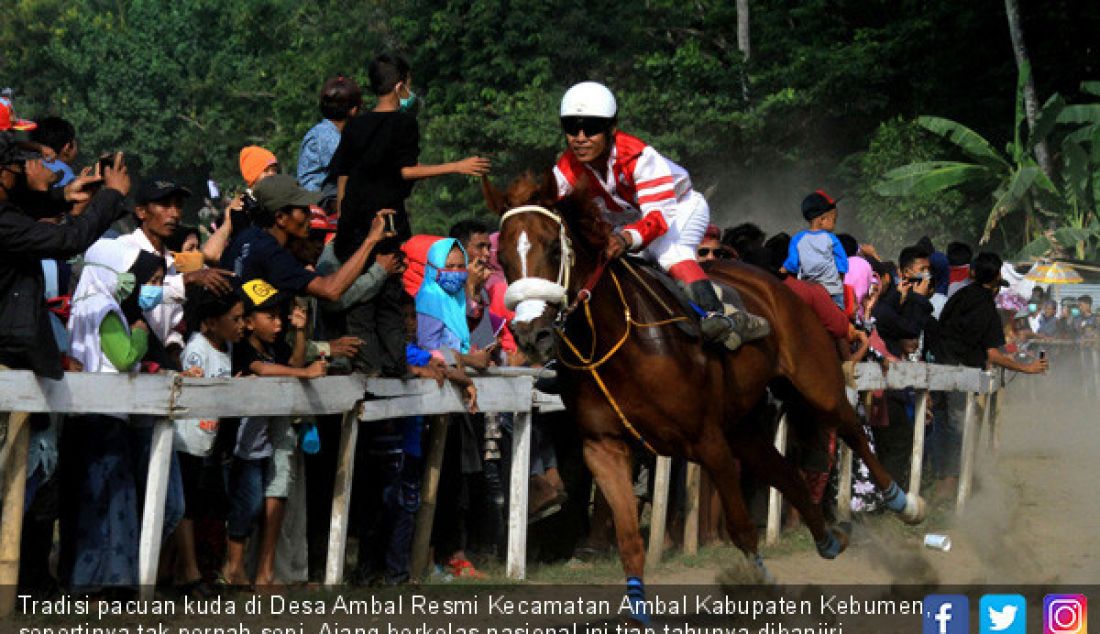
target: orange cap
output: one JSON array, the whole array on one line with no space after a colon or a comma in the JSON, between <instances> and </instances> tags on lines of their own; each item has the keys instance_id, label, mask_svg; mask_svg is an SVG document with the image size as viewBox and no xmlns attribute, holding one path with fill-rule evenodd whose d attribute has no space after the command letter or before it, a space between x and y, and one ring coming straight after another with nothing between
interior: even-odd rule
<instances>
[{"instance_id":1,"label":"orange cap","mask_svg":"<svg viewBox=\"0 0 1100 634\"><path fill-rule=\"evenodd\" d=\"M240 157L239 161L241 174L244 180L249 187L253 186L265 169L271 165L278 162L276 156L268 150L259 146L254 145L243 148L240 153Z\"/></svg>"}]
</instances>

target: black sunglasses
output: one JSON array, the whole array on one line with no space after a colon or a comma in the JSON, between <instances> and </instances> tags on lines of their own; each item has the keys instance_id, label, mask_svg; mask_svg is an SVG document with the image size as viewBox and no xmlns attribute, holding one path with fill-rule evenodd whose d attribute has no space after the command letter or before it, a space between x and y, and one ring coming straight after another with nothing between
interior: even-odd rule
<instances>
[{"instance_id":1,"label":"black sunglasses","mask_svg":"<svg viewBox=\"0 0 1100 634\"><path fill-rule=\"evenodd\" d=\"M717 248L708 248L702 247L697 250L697 254L699 258L707 257L712 254L719 259L725 259L729 257L729 254L723 249L719 247Z\"/></svg>"},{"instance_id":2,"label":"black sunglasses","mask_svg":"<svg viewBox=\"0 0 1100 634\"><path fill-rule=\"evenodd\" d=\"M613 123L611 119L604 118L582 117L561 117L561 123L564 133L570 136L576 136L583 131L586 136L590 137L607 132L611 127Z\"/></svg>"}]
</instances>

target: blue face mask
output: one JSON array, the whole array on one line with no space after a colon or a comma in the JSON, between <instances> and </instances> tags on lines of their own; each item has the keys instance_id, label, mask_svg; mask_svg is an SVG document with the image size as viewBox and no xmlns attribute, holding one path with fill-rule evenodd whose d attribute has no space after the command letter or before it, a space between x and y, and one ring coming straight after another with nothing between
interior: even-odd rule
<instances>
[{"instance_id":1,"label":"blue face mask","mask_svg":"<svg viewBox=\"0 0 1100 634\"><path fill-rule=\"evenodd\" d=\"M1028 306L1028 310L1030 313L1034 313L1038 311L1038 304L1034 303L1029 303Z\"/></svg>"},{"instance_id":2,"label":"blue face mask","mask_svg":"<svg viewBox=\"0 0 1100 634\"><path fill-rule=\"evenodd\" d=\"M453 271L443 270L438 273L437 281L438 285L447 293L453 295L464 288L468 275L468 271Z\"/></svg>"},{"instance_id":3,"label":"blue face mask","mask_svg":"<svg viewBox=\"0 0 1100 634\"><path fill-rule=\"evenodd\" d=\"M416 96L413 91L409 90L408 97L400 98L399 103L399 112L407 112L412 108L416 101Z\"/></svg>"},{"instance_id":4,"label":"blue face mask","mask_svg":"<svg viewBox=\"0 0 1100 634\"><path fill-rule=\"evenodd\" d=\"M149 311L161 304L163 297L163 286L141 285L138 298L138 305L142 311Z\"/></svg>"},{"instance_id":5,"label":"blue face mask","mask_svg":"<svg viewBox=\"0 0 1100 634\"><path fill-rule=\"evenodd\" d=\"M1070 312L1071 312L1071 315L1075 317L1080 316L1080 309L1076 308L1072 308Z\"/></svg>"}]
</instances>

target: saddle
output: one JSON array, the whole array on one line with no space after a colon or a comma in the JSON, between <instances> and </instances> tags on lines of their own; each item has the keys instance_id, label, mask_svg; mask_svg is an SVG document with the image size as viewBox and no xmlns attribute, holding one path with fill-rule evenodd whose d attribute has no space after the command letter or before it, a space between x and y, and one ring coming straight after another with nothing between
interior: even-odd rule
<instances>
[{"instance_id":1,"label":"saddle","mask_svg":"<svg viewBox=\"0 0 1100 634\"><path fill-rule=\"evenodd\" d=\"M699 321L700 314L698 309L691 300L683 287L673 278L656 264L643 258L635 256L627 256L623 258L648 282L654 282L668 291L676 300L680 313L691 318L676 322L677 327L689 337L696 338L701 336ZM745 310L744 305L737 290L730 286L712 280L711 282L723 304Z\"/></svg>"}]
</instances>

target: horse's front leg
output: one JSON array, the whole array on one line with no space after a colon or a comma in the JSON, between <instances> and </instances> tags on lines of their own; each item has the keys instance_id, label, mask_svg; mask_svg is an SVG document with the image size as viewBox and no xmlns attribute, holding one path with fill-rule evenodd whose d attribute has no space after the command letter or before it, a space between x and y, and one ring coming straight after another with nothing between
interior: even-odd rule
<instances>
[{"instance_id":1,"label":"horse's front leg","mask_svg":"<svg viewBox=\"0 0 1100 634\"><path fill-rule=\"evenodd\" d=\"M620 438L602 437L595 439L585 439L583 447L585 461L612 512L619 552L627 583L627 595L631 601L633 617L643 623L648 623L648 615L644 607L645 594L643 580L645 548L640 532L635 498L631 478L631 450Z\"/></svg>"}]
</instances>

